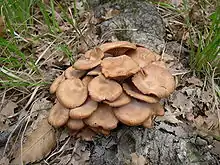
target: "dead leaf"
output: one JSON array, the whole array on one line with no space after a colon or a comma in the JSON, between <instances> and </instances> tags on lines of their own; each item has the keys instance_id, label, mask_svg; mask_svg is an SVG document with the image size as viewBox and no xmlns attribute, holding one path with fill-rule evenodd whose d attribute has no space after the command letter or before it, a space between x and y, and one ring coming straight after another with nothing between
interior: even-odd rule
<instances>
[{"instance_id":1,"label":"dead leaf","mask_svg":"<svg viewBox=\"0 0 220 165\"><path fill-rule=\"evenodd\" d=\"M194 119L194 122L197 128L198 127L199 128L200 126L201 128L204 123L204 119L200 114L198 117Z\"/></svg>"},{"instance_id":2,"label":"dead leaf","mask_svg":"<svg viewBox=\"0 0 220 165\"><path fill-rule=\"evenodd\" d=\"M16 103L15 103L10 100L8 102L3 108L0 113L0 115L2 115L6 117L13 115L14 115L14 109L18 107Z\"/></svg>"},{"instance_id":3,"label":"dead leaf","mask_svg":"<svg viewBox=\"0 0 220 165\"><path fill-rule=\"evenodd\" d=\"M0 158L0 164L3 165L9 165L9 159L5 157L4 156L1 160Z\"/></svg>"},{"instance_id":4,"label":"dead leaf","mask_svg":"<svg viewBox=\"0 0 220 165\"><path fill-rule=\"evenodd\" d=\"M9 127L8 123L4 121L7 119L5 117L0 115L0 131L4 131L8 129Z\"/></svg>"},{"instance_id":5,"label":"dead leaf","mask_svg":"<svg viewBox=\"0 0 220 165\"><path fill-rule=\"evenodd\" d=\"M199 79L193 76L194 77L189 78L187 81L188 83L193 85L196 86L202 87L203 86L203 82Z\"/></svg>"},{"instance_id":6,"label":"dead leaf","mask_svg":"<svg viewBox=\"0 0 220 165\"><path fill-rule=\"evenodd\" d=\"M5 29L5 25L4 18L3 16L0 16L0 36L2 37L4 34L3 33Z\"/></svg>"},{"instance_id":7,"label":"dead leaf","mask_svg":"<svg viewBox=\"0 0 220 165\"><path fill-rule=\"evenodd\" d=\"M146 164L146 160L145 160L144 156L140 155L139 157L136 153L132 153L131 156L132 160L131 165L145 165Z\"/></svg>"},{"instance_id":8,"label":"dead leaf","mask_svg":"<svg viewBox=\"0 0 220 165\"><path fill-rule=\"evenodd\" d=\"M55 131L53 127L48 123L47 118L45 118L39 123L38 128L31 133L27 138L27 139L23 145L22 151L22 155L20 149L15 154L15 158L12 162L12 164L21 164L21 158L22 156L22 161L26 164L30 162L33 162L38 161L44 157L54 148L56 144Z\"/></svg>"},{"instance_id":9,"label":"dead leaf","mask_svg":"<svg viewBox=\"0 0 220 165\"><path fill-rule=\"evenodd\" d=\"M179 91L177 92L175 92L173 96L172 94L173 99L173 103L172 106L176 108L179 108L183 115L185 116L186 113L192 112L194 104L193 104L191 100L186 97L188 96L186 96Z\"/></svg>"},{"instance_id":10,"label":"dead leaf","mask_svg":"<svg viewBox=\"0 0 220 165\"><path fill-rule=\"evenodd\" d=\"M120 11L116 9L111 9L106 12L105 16L103 16L103 19L106 20L110 19L120 14Z\"/></svg>"},{"instance_id":11,"label":"dead leaf","mask_svg":"<svg viewBox=\"0 0 220 165\"><path fill-rule=\"evenodd\" d=\"M41 98L43 99L39 99L36 101L35 102L32 107L32 112L44 110L46 110L50 109L53 105L53 103L52 102L47 100L47 98Z\"/></svg>"},{"instance_id":12,"label":"dead leaf","mask_svg":"<svg viewBox=\"0 0 220 165\"><path fill-rule=\"evenodd\" d=\"M167 112L166 112L164 116L158 116L156 119L156 121L166 121L170 123L177 124L177 123L181 123L183 122L178 119L176 117L180 115L180 113L176 112L178 113L174 112L176 113L173 113L169 111Z\"/></svg>"}]
</instances>

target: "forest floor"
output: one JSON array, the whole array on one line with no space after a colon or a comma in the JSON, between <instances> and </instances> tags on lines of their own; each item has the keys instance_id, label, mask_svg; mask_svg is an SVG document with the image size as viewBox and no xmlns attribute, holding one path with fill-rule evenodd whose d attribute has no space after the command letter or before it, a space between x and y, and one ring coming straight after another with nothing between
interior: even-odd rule
<instances>
[{"instance_id":1,"label":"forest floor","mask_svg":"<svg viewBox=\"0 0 220 165\"><path fill-rule=\"evenodd\" d=\"M22 152L22 161L33 164L72 164L76 165L93 164L129 164L133 165L156 164L220 164L220 117L219 66L210 65L210 57L208 67L204 73L199 65L192 65L192 51L198 52L201 42L206 42L198 37L202 26L205 39L205 30L211 30L207 26L211 26L208 18L215 13L219 18L218 7L212 3L202 4L191 1L186 5L182 0L162 1L152 3L152 12L157 11L158 17L148 11L147 17L140 17L146 19L150 16L154 19L162 18L163 25L153 22L158 25L151 29L161 29L152 40L148 35L142 41L147 43L150 48L162 56L176 80L178 85L173 94L163 102L166 114L162 117L157 117L153 129L146 129L139 127L132 128L121 125L108 136L97 135L94 141L86 142L76 138L65 128L55 129L47 123L48 112L54 103L54 96L49 93L49 88L54 79L73 63L78 57L89 49L102 43L123 39L125 34L132 37L139 35L133 33L131 29L119 35L105 29L110 25L112 20L117 21L118 16L124 14L125 8L118 8L118 4L113 3L100 3L96 1L89 3L85 1L43 1L33 7L34 16L22 23L11 19L15 17L11 11L13 6L3 5L3 16L0 20L1 49L0 64L0 165L20 164ZM140 27L149 29L150 25L144 25L144 19ZM131 41L141 41L136 38ZM214 43L211 48L215 50ZM141 31L145 37L145 32ZM219 48L219 38L217 44ZM214 53L208 51L205 53Z\"/></svg>"}]
</instances>

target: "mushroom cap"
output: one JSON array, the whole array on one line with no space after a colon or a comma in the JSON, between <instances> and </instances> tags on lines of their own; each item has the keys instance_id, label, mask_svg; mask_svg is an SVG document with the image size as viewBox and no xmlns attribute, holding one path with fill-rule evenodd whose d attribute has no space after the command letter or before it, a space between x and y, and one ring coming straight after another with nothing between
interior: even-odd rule
<instances>
[{"instance_id":1,"label":"mushroom cap","mask_svg":"<svg viewBox=\"0 0 220 165\"><path fill-rule=\"evenodd\" d=\"M65 70L64 75L67 79L74 78L80 78L86 74L86 71L80 70L75 69L75 68L71 66L69 67Z\"/></svg>"},{"instance_id":2,"label":"mushroom cap","mask_svg":"<svg viewBox=\"0 0 220 165\"><path fill-rule=\"evenodd\" d=\"M97 48L93 48L95 49L92 49L86 52L84 56L83 56L74 63L74 68L78 69L79 70L88 70L93 68L97 66L101 63L101 60L104 56L104 54L101 49Z\"/></svg>"},{"instance_id":3,"label":"mushroom cap","mask_svg":"<svg viewBox=\"0 0 220 165\"><path fill-rule=\"evenodd\" d=\"M148 118L141 124L146 128L152 128L153 125L152 118Z\"/></svg>"},{"instance_id":4,"label":"mushroom cap","mask_svg":"<svg viewBox=\"0 0 220 165\"><path fill-rule=\"evenodd\" d=\"M158 60L160 61L155 61L151 63L155 65L156 65L163 68L167 69L166 64L164 61Z\"/></svg>"},{"instance_id":5,"label":"mushroom cap","mask_svg":"<svg viewBox=\"0 0 220 165\"><path fill-rule=\"evenodd\" d=\"M56 94L56 96L59 102L64 106L68 108L73 108L77 107L81 105L86 101L88 93L86 86L84 85L80 79L75 78L73 79L69 79L65 80L61 83L57 89Z\"/></svg>"},{"instance_id":6,"label":"mushroom cap","mask_svg":"<svg viewBox=\"0 0 220 165\"><path fill-rule=\"evenodd\" d=\"M136 49L136 45L127 41L115 41L117 42L113 42L105 43L99 46L100 49L105 53L109 53L115 55L115 56L124 54L124 53L130 49Z\"/></svg>"},{"instance_id":7,"label":"mushroom cap","mask_svg":"<svg viewBox=\"0 0 220 165\"><path fill-rule=\"evenodd\" d=\"M90 127L90 129L91 129L95 132L99 134L100 133L104 135L109 135L110 134L110 130L106 130L102 128L98 128Z\"/></svg>"},{"instance_id":8,"label":"mushroom cap","mask_svg":"<svg viewBox=\"0 0 220 165\"><path fill-rule=\"evenodd\" d=\"M174 78L170 72L166 69L154 64L150 64L150 65L143 68L142 67L142 72L139 72L135 74L132 78L132 81L137 88L144 94L146 94L151 95L151 94L155 95L160 98L165 98L169 96L175 89L175 82Z\"/></svg>"},{"instance_id":9,"label":"mushroom cap","mask_svg":"<svg viewBox=\"0 0 220 165\"><path fill-rule=\"evenodd\" d=\"M87 88L89 83L93 78L92 76L85 76L82 80L83 83Z\"/></svg>"},{"instance_id":10,"label":"mushroom cap","mask_svg":"<svg viewBox=\"0 0 220 165\"><path fill-rule=\"evenodd\" d=\"M100 65L96 67L92 70L87 73L87 75L92 76L97 76L103 73L101 71L101 66Z\"/></svg>"},{"instance_id":11,"label":"mushroom cap","mask_svg":"<svg viewBox=\"0 0 220 165\"><path fill-rule=\"evenodd\" d=\"M131 82L129 85L127 83L123 83L123 88L126 93L132 97L137 99L140 100L144 101L148 103L156 103L160 101L160 99L156 96L150 95L146 95L142 94Z\"/></svg>"},{"instance_id":12,"label":"mushroom cap","mask_svg":"<svg viewBox=\"0 0 220 165\"><path fill-rule=\"evenodd\" d=\"M83 129L76 135L78 137L76 138L81 138L83 140L88 141L92 141L94 136L97 134L93 131L93 130L88 127L87 127Z\"/></svg>"},{"instance_id":13,"label":"mushroom cap","mask_svg":"<svg viewBox=\"0 0 220 165\"><path fill-rule=\"evenodd\" d=\"M96 48L91 49L86 52L84 56L88 59L93 60L102 59L104 57L104 53L100 48L96 47Z\"/></svg>"},{"instance_id":14,"label":"mushroom cap","mask_svg":"<svg viewBox=\"0 0 220 165\"><path fill-rule=\"evenodd\" d=\"M105 76L106 77L112 78L125 77L125 78L130 76L136 73L140 70L140 68L137 64L137 63L132 60L131 57L125 55L121 55L121 56L114 57L110 57L103 59L102 63L101 61L102 72Z\"/></svg>"},{"instance_id":15,"label":"mushroom cap","mask_svg":"<svg viewBox=\"0 0 220 165\"><path fill-rule=\"evenodd\" d=\"M131 100L131 99L125 92L121 92L123 93L115 100L111 102L109 101L102 101L112 107L117 107L122 106L128 104Z\"/></svg>"},{"instance_id":16,"label":"mushroom cap","mask_svg":"<svg viewBox=\"0 0 220 165\"><path fill-rule=\"evenodd\" d=\"M156 60L156 53L153 52L146 48L141 47L137 47L137 49L128 51L128 52L125 53L130 57L142 68L148 65L154 61Z\"/></svg>"},{"instance_id":17,"label":"mushroom cap","mask_svg":"<svg viewBox=\"0 0 220 165\"><path fill-rule=\"evenodd\" d=\"M49 112L48 121L52 126L56 127L60 127L66 124L69 118L69 109L68 109L63 106L57 101L55 105L51 108Z\"/></svg>"},{"instance_id":18,"label":"mushroom cap","mask_svg":"<svg viewBox=\"0 0 220 165\"><path fill-rule=\"evenodd\" d=\"M100 75L91 80L89 84L88 83L88 88L89 94L93 100L100 102L105 100L112 101L116 100L122 93L122 88L120 84L112 80L106 79L104 76Z\"/></svg>"},{"instance_id":19,"label":"mushroom cap","mask_svg":"<svg viewBox=\"0 0 220 165\"><path fill-rule=\"evenodd\" d=\"M88 70L93 68L97 66L101 63L101 59L94 60L90 60L86 58L83 56L77 60L74 64L74 68L78 69L79 70Z\"/></svg>"},{"instance_id":20,"label":"mushroom cap","mask_svg":"<svg viewBox=\"0 0 220 165\"><path fill-rule=\"evenodd\" d=\"M69 129L74 130L78 130L82 129L85 125L83 121L79 119L70 119L66 122L68 123L66 124Z\"/></svg>"},{"instance_id":21,"label":"mushroom cap","mask_svg":"<svg viewBox=\"0 0 220 165\"><path fill-rule=\"evenodd\" d=\"M158 103L154 103L156 104L150 104L150 105L152 109L151 113L152 112L151 116L150 116L146 119L145 120L142 124L145 128L152 128L153 124L152 120L157 116L163 116L165 112L164 113L164 109L163 106Z\"/></svg>"},{"instance_id":22,"label":"mushroom cap","mask_svg":"<svg viewBox=\"0 0 220 165\"><path fill-rule=\"evenodd\" d=\"M130 103L120 107L116 108L114 108L114 113L118 120L125 124L130 126L134 126L141 125L148 117L152 115L152 111L154 111L149 103L138 101L134 99L132 99L132 101Z\"/></svg>"},{"instance_id":23,"label":"mushroom cap","mask_svg":"<svg viewBox=\"0 0 220 165\"><path fill-rule=\"evenodd\" d=\"M97 128L97 127L101 128L105 130L111 130L117 127L118 121L113 112L111 107L106 104L99 104L97 110L89 117L85 119L84 120L85 123L91 127L93 127Z\"/></svg>"},{"instance_id":24,"label":"mushroom cap","mask_svg":"<svg viewBox=\"0 0 220 165\"><path fill-rule=\"evenodd\" d=\"M65 80L65 78L63 74L59 76L53 81L53 82L50 87L49 92L52 94L54 94L56 91L61 82Z\"/></svg>"},{"instance_id":25,"label":"mushroom cap","mask_svg":"<svg viewBox=\"0 0 220 165\"><path fill-rule=\"evenodd\" d=\"M80 106L70 110L70 118L75 119L81 119L89 117L97 108L98 107L98 103L89 98L88 98L84 104Z\"/></svg>"}]
</instances>

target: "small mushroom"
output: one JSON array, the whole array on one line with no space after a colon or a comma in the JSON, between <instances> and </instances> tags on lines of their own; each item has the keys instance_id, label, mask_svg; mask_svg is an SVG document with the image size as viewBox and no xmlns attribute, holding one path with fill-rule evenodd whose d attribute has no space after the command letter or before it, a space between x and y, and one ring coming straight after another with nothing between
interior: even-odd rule
<instances>
[{"instance_id":1,"label":"small mushroom","mask_svg":"<svg viewBox=\"0 0 220 165\"><path fill-rule=\"evenodd\" d=\"M103 59L103 61L101 63L102 73L103 73L105 77L110 78L126 78L138 72L140 69L136 62L133 61L130 57L125 55L120 55L122 56L114 57L110 57Z\"/></svg>"},{"instance_id":2,"label":"small mushroom","mask_svg":"<svg viewBox=\"0 0 220 165\"><path fill-rule=\"evenodd\" d=\"M158 103L154 103L156 104L150 104L152 110L151 112L152 114L146 119L145 120L142 124L145 128L152 128L153 124L152 120L157 116L163 116L165 112L164 113L164 108Z\"/></svg>"},{"instance_id":3,"label":"small mushroom","mask_svg":"<svg viewBox=\"0 0 220 165\"><path fill-rule=\"evenodd\" d=\"M174 78L170 72L166 69L154 64L150 64L150 65L143 68L142 67L142 72L139 72L135 74L132 78L132 81L137 88L144 94L151 95L155 95L160 98L165 98L169 96L175 89L175 82Z\"/></svg>"},{"instance_id":4,"label":"small mushroom","mask_svg":"<svg viewBox=\"0 0 220 165\"><path fill-rule=\"evenodd\" d=\"M100 102L105 100L112 101L116 100L122 93L122 87L116 82L112 80L106 79L104 76L100 75L91 80L89 84L88 83L88 88L89 94L94 101Z\"/></svg>"},{"instance_id":5,"label":"small mushroom","mask_svg":"<svg viewBox=\"0 0 220 165\"><path fill-rule=\"evenodd\" d=\"M108 135L110 134L110 130L106 130L102 128L98 128L90 127L90 129L91 129L95 132L99 134Z\"/></svg>"},{"instance_id":6,"label":"small mushroom","mask_svg":"<svg viewBox=\"0 0 220 165\"><path fill-rule=\"evenodd\" d=\"M127 41L115 41L117 42L113 42L105 43L99 46L99 47L104 53L108 53L112 54L116 56L118 55L122 55L127 51L130 49L136 49L136 45Z\"/></svg>"},{"instance_id":7,"label":"small mushroom","mask_svg":"<svg viewBox=\"0 0 220 165\"><path fill-rule=\"evenodd\" d=\"M89 117L97 108L98 107L98 103L94 101L89 98L88 98L84 104L79 107L77 107L73 109L70 110L70 118L75 119L81 119Z\"/></svg>"},{"instance_id":8,"label":"small mushroom","mask_svg":"<svg viewBox=\"0 0 220 165\"><path fill-rule=\"evenodd\" d=\"M69 118L69 109L68 109L64 107L58 102L56 102L56 104L50 109L49 114L48 121L52 126L56 127L60 127L64 125L65 125Z\"/></svg>"},{"instance_id":9,"label":"small mushroom","mask_svg":"<svg viewBox=\"0 0 220 165\"><path fill-rule=\"evenodd\" d=\"M56 96L59 102L64 106L68 108L73 108L77 107L81 105L86 101L88 93L87 89L80 79L75 78L73 79L69 79L65 80L61 83L57 89L56 94Z\"/></svg>"},{"instance_id":10,"label":"small mushroom","mask_svg":"<svg viewBox=\"0 0 220 165\"><path fill-rule=\"evenodd\" d=\"M137 47L137 49L128 51L128 52L125 53L130 57L142 68L148 65L154 61L156 60L156 53L153 52L146 48L141 47Z\"/></svg>"},{"instance_id":11,"label":"small mushroom","mask_svg":"<svg viewBox=\"0 0 220 165\"><path fill-rule=\"evenodd\" d=\"M82 81L86 88L87 87L88 87L89 82L94 78L91 76L85 76L82 80Z\"/></svg>"},{"instance_id":12,"label":"small mushroom","mask_svg":"<svg viewBox=\"0 0 220 165\"><path fill-rule=\"evenodd\" d=\"M93 113L92 114L89 118L84 119L84 122L91 127L100 128L104 129L105 130L111 130L117 127L118 121L113 112L111 107L106 104L99 104L97 110Z\"/></svg>"},{"instance_id":13,"label":"small mushroom","mask_svg":"<svg viewBox=\"0 0 220 165\"><path fill-rule=\"evenodd\" d=\"M148 117L152 116L154 109L152 109L151 104L144 102L138 101L134 99L132 99L132 100L130 103L120 107L116 108L114 108L114 113L118 120L125 124L130 126L134 126L141 125Z\"/></svg>"},{"instance_id":14,"label":"small mushroom","mask_svg":"<svg viewBox=\"0 0 220 165\"><path fill-rule=\"evenodd\" d=\"M92 76L97 76L103 73L101 71L101 66L98 66L96 67L92 70L87 73L87 75Z\"/></svg>"},{"instance_id":15,"label":"small mushroom","mask_svg":"<svg viewBox=\"0 0 220 165\"><path fill-rule=\"evenodd\" d=\"M65 78L63 74L59 76L53 81L53 83L51 85L49 90L51 94L54 94L56 91L61 82L65 80Z\"/></svg>"},{"instance_id":16,"label":"small mushroom","mask_svg":"<svg viewBox=\"0 0 220 165\"><path fill-rule=\"evenodd\" d=\"M112 102L108 101L102 101L112 107L117 107L122 106L128 104L131 100L131 99L127 94L123 92L117 99Z\"/></svg>"},{"instance_id":17,"label":"small mushroom","mask_svg":"<svg viewBox=\"0 0 220 165\"><path fill-rule=\"evenodd\" d=\"M68 123L66 124L69 129L74 130L78 130L82 129L85 125L82 120L78 119L70 119L66 122Z\"/></svg>"},{"instance_id":18,"label":"small mushroom","mask_svg":"<svg viewBox=\"0 0 220 165\"><path fill-rule=\"evenodd\" d=\"M93 131L93 130L88 127L87 127L83 129L76 135L77 138L81 138L83 140L88 141L92 141L94 136L97 134Z\"/></svg>"},{"instance_id":19,"label":"small mushroom","mask_svg":"<svg viewBox=\"0 0 220 165\"><path fill-rule=\"evenodd\" d=\"M65 70L64 74L67 79L74 78L80 78L86 74L86 71L80 70L75 69L75 68L71 66Z\"/></svg>"},{"instance_id":20,"label":"small mushroom","mask_svg":"<svg viewBox=\"0 0 220 165\"><path fill-rule=\"evenodd\" d=\"M160 101L160 100L157 96L149 95L145 95L140 92L132 83L129 83L129 86L127 83L123 83L123 88L126 93L132 97L137 99L140 100L144 101L148 103L156 103Z\"/></svg>"},{"instance_id":21,"label":"small mushroom","mask_svg":"<svg viewBox=\"0 0 220 165\"><path fill-rule=\"evenodd\" d=\"M86 52L84 56L89 59L92 60L102 59L104 57L104 53L100 48L96 47L96 48L91 49Z\"/></svg>"},{"instance_id":22,"label":"small mushroom","mask_svg":"<svg viewBox=\"0 0 220 165\"><path fill-rule=\"evenodd\" d=\"M74 63L74 68L75 68L79 70L88 70L93 68L97 66L101 63L101 59L104 57L104 53L98 48L94 48L96 49L89 50L89 52L85 53L85 55L83 56Z\"/></svg>"}]
</instances>

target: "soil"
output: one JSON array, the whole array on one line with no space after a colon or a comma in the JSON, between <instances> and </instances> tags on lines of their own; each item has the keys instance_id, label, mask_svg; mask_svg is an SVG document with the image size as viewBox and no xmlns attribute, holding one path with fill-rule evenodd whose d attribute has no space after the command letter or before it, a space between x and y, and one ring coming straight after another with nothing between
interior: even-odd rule
<instances>
[{"instance_id":1,"label":"soil","mask_svg":"<svg viewBox=\"0 0 220 165\"><path fill-rule=\"evenodd\" d=\"M99 165L155 165L159 164L168 165L217 165L220 161L220 153L219 149L220 143L212 136L206 132L200 132L194 124L193 119L207 110L211 109L211 102L206 100L209 95L210 89L203 90L203 82L197 78L190 72L188 72L188 49L176 41L166 41L166 30L164 21L155 7L146 1L124 0L118 1L101 1L94 1L90 2L93 9L96 34L101 41L127 40L147 47L163 56L164 60L168 63L170 71L175 75L178 83L176 90L170 97L162 102L166 111L165 117L156 119L153 129L145 129L142 127L129 127L121 125L108 136L97 135L93 142L87 142L71 137L66 130L57 130L58 143L55 151L59 151L64 146L60 155L54 156L48 155L45 159L35 164L46 164L44 160L46 159L49 164ZM0 132L0 149L3 150L7 140L13 128ZM44 93L40 98L44 98L50 93ZM38 103L44 106L45 100ZM46 103L50 102L49 98Z\"/></svg>"}]
</instances>

